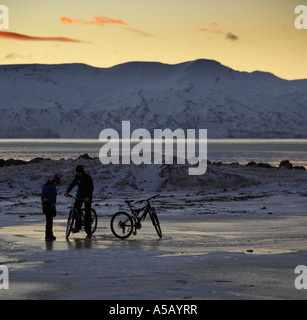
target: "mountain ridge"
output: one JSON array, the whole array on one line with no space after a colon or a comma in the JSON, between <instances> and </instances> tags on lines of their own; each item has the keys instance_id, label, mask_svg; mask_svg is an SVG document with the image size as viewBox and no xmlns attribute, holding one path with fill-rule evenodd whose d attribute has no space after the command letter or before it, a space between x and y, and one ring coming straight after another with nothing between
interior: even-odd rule
<instances>
[{"instance_id":1,"label":"mountain ridge","mask_svg":"<svg viewBox=\"0 0 307 320\"><path fill-rule=\"evenodd\" d=\"M78 63L53 65L37 64L15 65L0 65L0 116L2 124L0 128L0 138L98 138L101 130L108 128L121 129L121 121L130 120L132 129L145 128L151 131L156 128L208 129L208 138L307 138L307 111L307 80L285 80L267 72L256 71L252 72L236 71L214 60L199 59L172 65L156 62L144 62L134 61L121 64L108 68L98 68Z\"/></svg>"}]
</instances>

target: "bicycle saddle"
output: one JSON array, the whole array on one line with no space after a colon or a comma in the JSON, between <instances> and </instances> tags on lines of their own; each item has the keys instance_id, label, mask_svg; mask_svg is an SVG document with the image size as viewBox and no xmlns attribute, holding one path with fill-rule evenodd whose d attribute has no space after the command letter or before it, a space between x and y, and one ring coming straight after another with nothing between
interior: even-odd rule
<instances>
[{"instance_id":1,"label":"bicycle saddle","mask_svg":"<svg viewBox=\"0 0 307 320\"><path fill-rule=\"evenodd\" d=\"M133 202L135 201L133 200L125 200L124 202L128 204L128 205Z\"/></svg>"}]
</instances>

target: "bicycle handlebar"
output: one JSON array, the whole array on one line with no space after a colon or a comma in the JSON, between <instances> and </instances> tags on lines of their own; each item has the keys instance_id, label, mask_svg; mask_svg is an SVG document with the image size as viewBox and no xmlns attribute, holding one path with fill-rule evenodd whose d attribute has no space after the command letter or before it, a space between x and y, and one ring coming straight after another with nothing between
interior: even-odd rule
<instances>
[{"instance_id":1,"label":"bicycle handlebar","mask_svg":"<svg viewBox=\"0 0 307 320\"><path fill-rule=\"evenodd\" d=\"M84 200L84 198L82 198L76 197L70 194L68 194L67 197L81 200Z\"/></svg>"},{"instance_id":2,"label":"bicycle handlebar","mask_svg":"<svg viewBox=\"0 0 307 320\"><path fill-rule=\"evenodd\" d=\"M160 196L160 194L156 194L158 195L155 195L147 199L140 200L134 203L136 203L136 204L151 200L152 199L154 199Z\"/></svg>"},{"instance_id":3,"label":"bicycle handlebar","mask_svg":"<svg viewBox=\"0 0 307 320\"><path fill-rule=\"evenodd\" d=\"M137 204L147 201L147 202L152 199L156 198L160 196L160 194L156 194L158 195L155 195L149 198L141 200L135 202L134 200L125 200L124 202L128 204L130 206L131 203L134 202L136 203L134 204Z\"/></svg>"}]
</instances>

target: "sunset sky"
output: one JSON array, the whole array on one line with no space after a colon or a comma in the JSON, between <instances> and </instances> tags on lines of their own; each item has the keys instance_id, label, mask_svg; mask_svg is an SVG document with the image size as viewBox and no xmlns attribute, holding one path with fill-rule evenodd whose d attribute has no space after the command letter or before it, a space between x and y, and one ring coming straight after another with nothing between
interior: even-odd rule
<instances>
[{"instance_id":1,"label":"sunset sky","mask_svg":"<svg viewBox=\"0 0 307 320\"><path fill-rule=\"evenodd\" d=\"M171 64L203 58L216 60L227 66L240 71L250 71L258 70L271 72L280 77L288 79L307 78L307 30L298 30L293 26L296 16L294 12L296 5L307 4L306 0L151 0L8 0L0 0L0 4L5 5L9 8L9 30L0 30L0 64L44 63L48 64L69 63L84 63L99 67L108 67L128 61L157 61Z\"/></svg>"}]
</instances>

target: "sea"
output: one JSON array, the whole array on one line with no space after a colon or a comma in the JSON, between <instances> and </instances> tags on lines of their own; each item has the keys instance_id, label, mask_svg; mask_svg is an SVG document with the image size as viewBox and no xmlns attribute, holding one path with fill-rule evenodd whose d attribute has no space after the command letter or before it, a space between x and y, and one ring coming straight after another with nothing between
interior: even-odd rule
<instances>
[{"instance_id":1,"label":"sea","mask_svg":"<svg viewBox=\"0 0 307 320\"><path fill-rule=\"evenodd\" d=\"M253 161L257 163L267 163L277 167L282 160L288 160L294 165L307 167L307 139L208 139L207 144L207 158L212 162L233 163L247 164L249 162ZM88 154L91 157L99 157L99 152L104 143L96 139L0 139L0 159L18 159L28 161L36 157L49 158L54 160L63 159L75 159L84 154Z\"/></svg>"}]
</instances>

